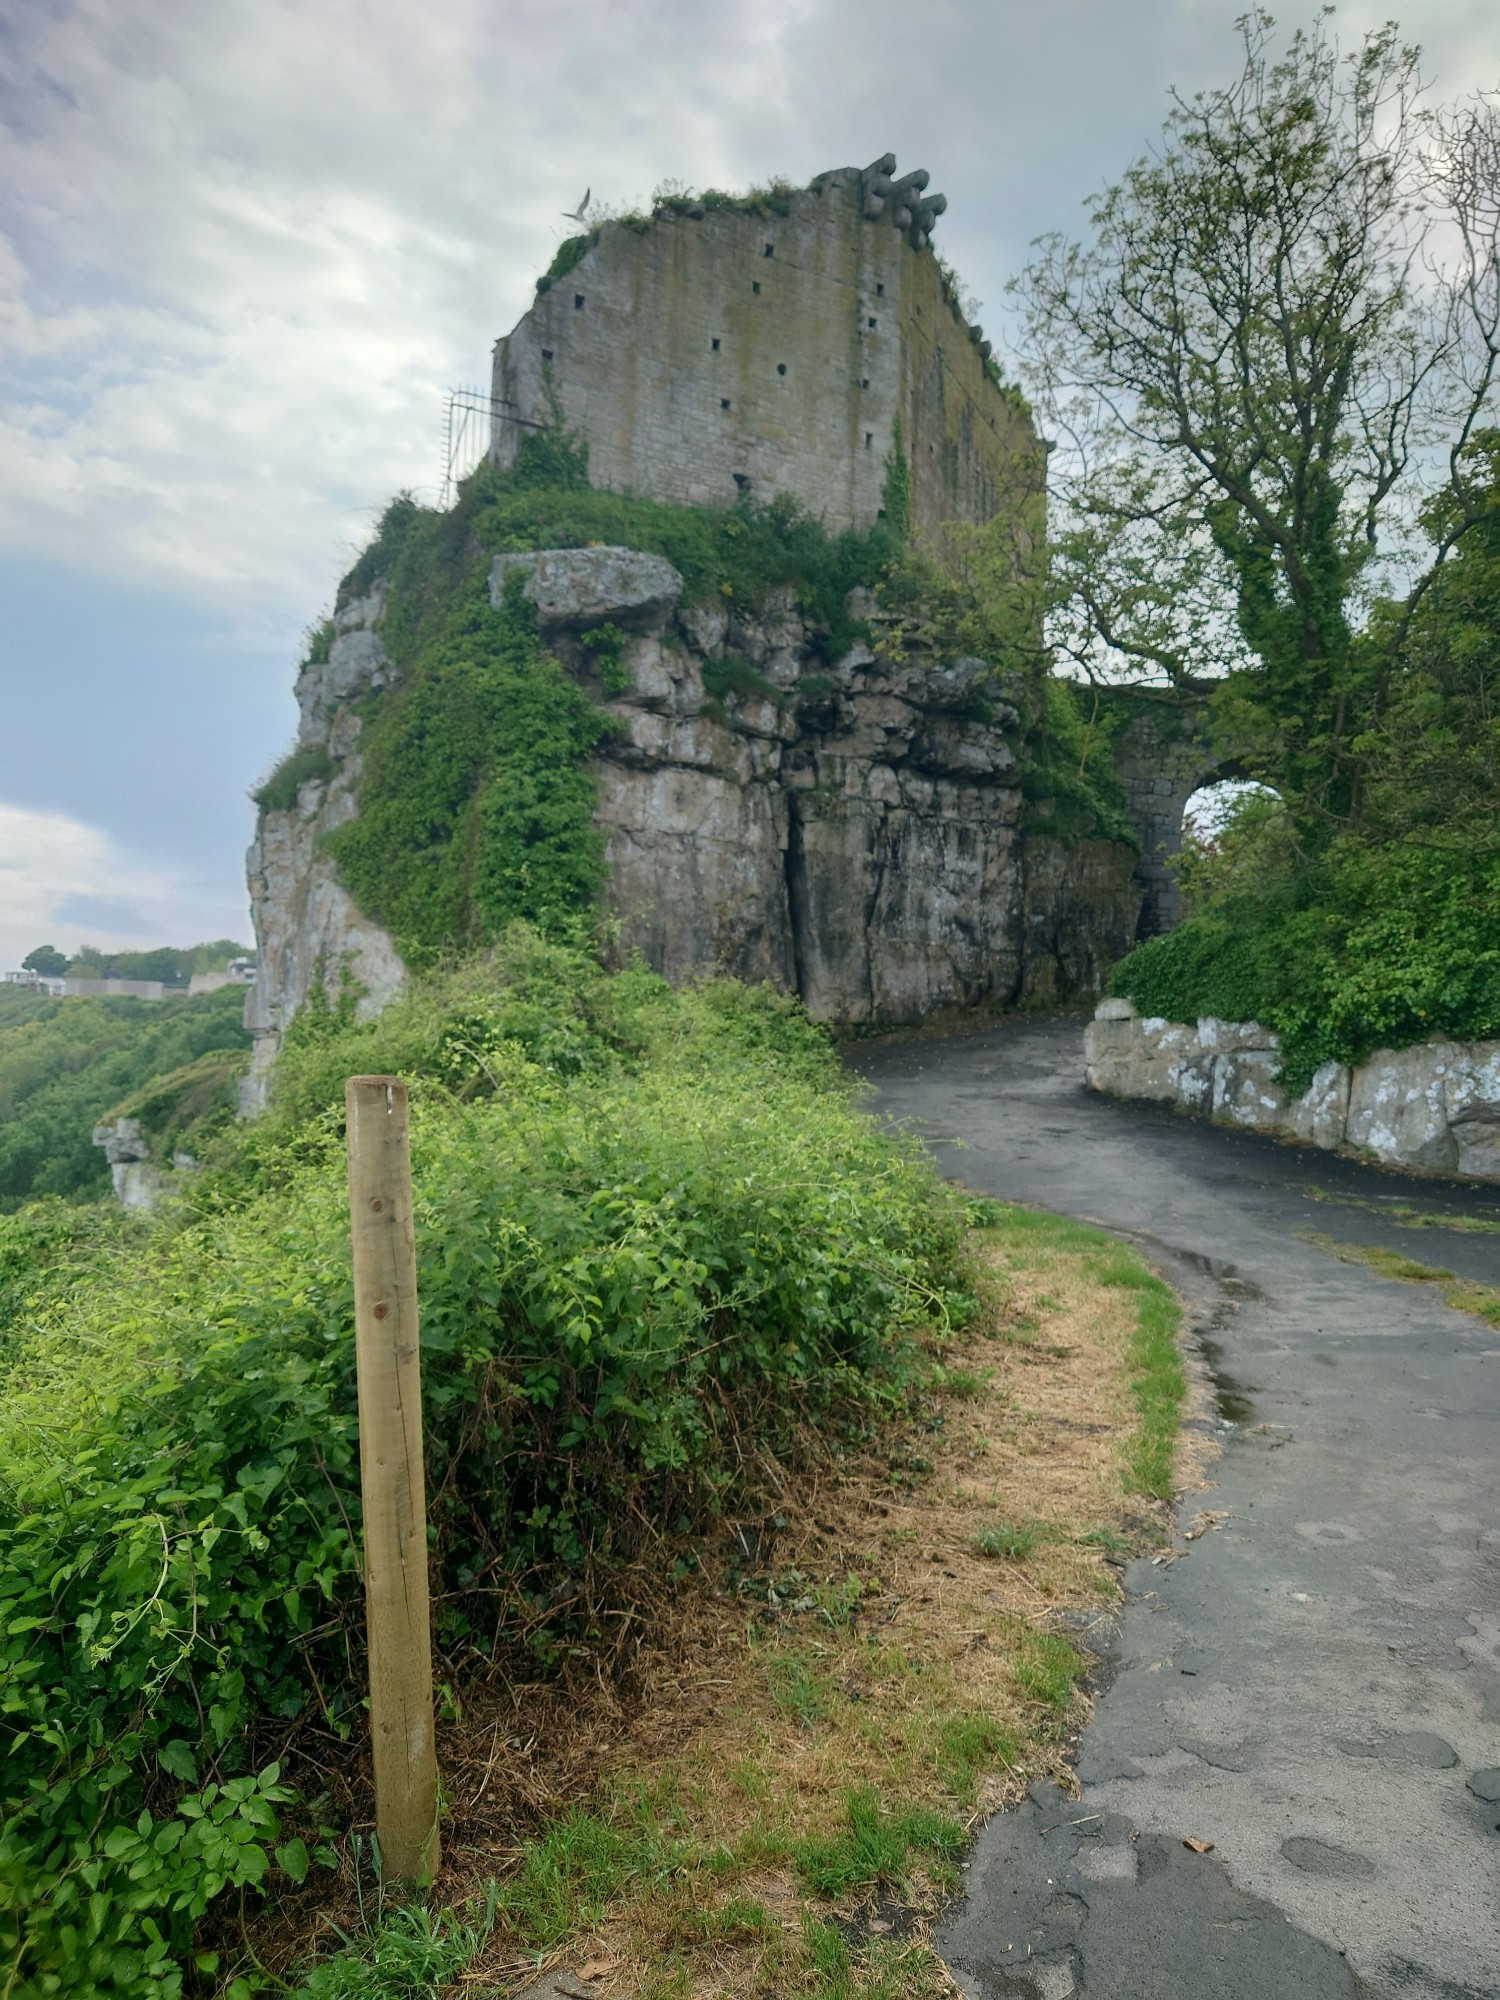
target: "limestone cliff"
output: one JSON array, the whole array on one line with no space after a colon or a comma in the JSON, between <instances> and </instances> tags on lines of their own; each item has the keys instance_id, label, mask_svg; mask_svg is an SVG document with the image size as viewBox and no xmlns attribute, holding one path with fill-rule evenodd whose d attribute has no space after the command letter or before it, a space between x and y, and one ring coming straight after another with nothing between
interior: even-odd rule
<instances>
[{"instance_id":1,"label":"limestone cliff","mask_svg":"<svg viewBox=\"0 0 1500 2000\"><path fill-rule=\"evenodd\" d=\"M1017 762L1024 733L1019 705L997 697L981 661L909 654L896 660L860 643L829 664L789 590L759 604L683 605L681 578L664 559L623 549L593 548L495 558L489 587L497 605L516 570L545 639L614 719L597 759L598 815L609 869L607 896L622 942L674 982L714 970L798 992L814 1017L838 1026L871 1028L915 1023L942 1009L1046 1002L1098 991L1106 967L1130 948L1139 905L1130 847L1098 838L1069 844L1030 828ZM404 973L395 943L353 905L319 839L359 810L361 704L395 674L378 638L379 593L345 608L326 661L306 667L298 684L303 746L327 752L327 774L304 781L292 806L264 814L248 863L262 974L246 1017L258 1040L245 1105L261 1103L267 1064L287 1023L319 984L330 998L350 979L363 1012L378 1009L399 989ZM613 653L583 640L604 626L616 637Z\"/></svg>"},{"instance_id":2,"label":"limestone cliff","mask_svg":"<svg viewBox=\"0 0 1500 2000\"><path fill-rule=\"evenodd\" d=\"M265 1108L269 1067L292 1018L318 989L333 1005L347 984L353 988L361 1017L378 1012L401 988L406 972L392 939L358 912L321 845L321 837L356 814L359 775L360 699L390 684L394 671L374 628L384 606L378 589L338 612L327 657L304 664L296 688L299 711L298 752L325 752L319 771L298 785L293 803L281 809L263 810L247 858L247 881L259 948L259 974L247 997L245 1023L255 1039L250 1069L240 1089L241 1110L250 1116Z\"/></svg>"}]
</instances>

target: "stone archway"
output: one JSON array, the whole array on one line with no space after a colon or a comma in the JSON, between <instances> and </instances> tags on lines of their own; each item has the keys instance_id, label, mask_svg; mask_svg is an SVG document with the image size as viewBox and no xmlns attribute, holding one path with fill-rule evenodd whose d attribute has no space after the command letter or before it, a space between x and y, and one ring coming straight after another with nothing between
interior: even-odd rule
<instances>
[{"instance_id":1,"label":"stone archway","mask_svg":"<svg viewBox=\"0 0 1500 2000\"><path fill-rule=\"evenodd\" d=\"M1209 690L1186 693L1137 690L1115 698L1128 703L1130 717L1115 739L1115 769L1125 792L1126 808L1142 843L1134 877L1142 898L1136 933L1137 942L1173 929L1182 918L1181 893L1173 863L1182 846L1184 809L1193 794L1209 783L1247 776L1241 753L1212 726Z\"/></svg>"}]
</instances>

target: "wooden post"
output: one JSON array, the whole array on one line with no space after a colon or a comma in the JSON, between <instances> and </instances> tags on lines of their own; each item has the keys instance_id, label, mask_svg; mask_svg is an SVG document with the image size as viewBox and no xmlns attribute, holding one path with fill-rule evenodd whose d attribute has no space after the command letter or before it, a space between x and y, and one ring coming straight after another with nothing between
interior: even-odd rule
<instances>
[{"instance_id":1,"label":"wooden post","mask_svg":"<svg viewBox=\"0 0 1500 2000\"><path fill-rule=\"evenodd\" d=\"M354 1283L372 1736L377 1824L383 1872L393 1879L426 1882L436 1874L440 1860L432 1682L419 1348L406 1085L395 1077L355 1076L346 1083L347 1147Z\"/></svg>"}]
</instances>

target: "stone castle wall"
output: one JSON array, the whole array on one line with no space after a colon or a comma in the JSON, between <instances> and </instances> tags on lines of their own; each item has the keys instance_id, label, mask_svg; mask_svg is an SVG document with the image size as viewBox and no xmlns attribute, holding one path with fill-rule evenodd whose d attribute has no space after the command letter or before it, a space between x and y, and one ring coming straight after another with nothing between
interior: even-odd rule
<instances>
[{"instance_id":1,"label":"stone castle wall","mask_svg":"<svg viewBox=\"0 0 1500 2000\"><path fill-rule=\"evenodd\" d=\"M744 492L761 501L787 493L836 532L877 519L898 421L910 470L912 527L929 540L950 520L979 521L1039 504L1043 462L1030 418L986 373L988 345L950 306L926 233L943 199L912 207L920 192L892 182L883 162L864 172L837 170L789 198L789 213L659 211L644 228L607 221L575 268L552 285L494 352L494 459L510 464L527 423L547 422L554 392L567 426L587 442L593 484L692 505L728 505Z\"/></svg>"}]
</instances>

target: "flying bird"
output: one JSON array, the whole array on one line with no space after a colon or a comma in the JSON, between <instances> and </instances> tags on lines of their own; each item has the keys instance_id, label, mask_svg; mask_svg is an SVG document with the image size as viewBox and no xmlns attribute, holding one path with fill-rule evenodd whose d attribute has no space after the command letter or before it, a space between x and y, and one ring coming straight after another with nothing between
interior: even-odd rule
<instances>
[{"instance_id":1,"label":"flying bird","mask_svg":"<svg viewBox=\"0 0 1500 2000\"><path fill-rule=\"evenodd\" d=\"M571 220L581 225L585 222L591 195L591 188L588 188L576 211L563 211L565 219Z\"/></svg>"}]
</instances>

